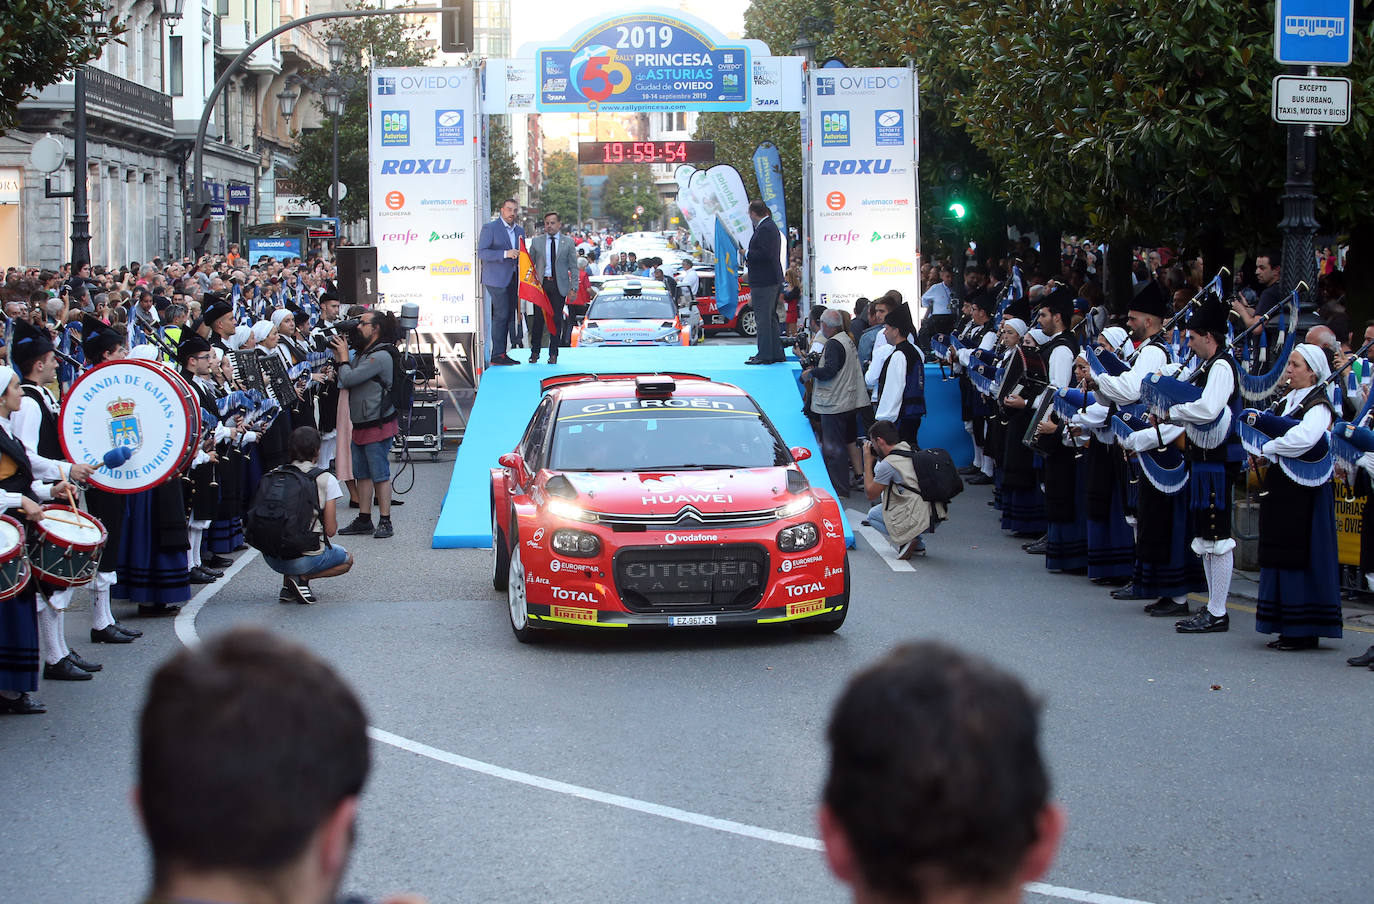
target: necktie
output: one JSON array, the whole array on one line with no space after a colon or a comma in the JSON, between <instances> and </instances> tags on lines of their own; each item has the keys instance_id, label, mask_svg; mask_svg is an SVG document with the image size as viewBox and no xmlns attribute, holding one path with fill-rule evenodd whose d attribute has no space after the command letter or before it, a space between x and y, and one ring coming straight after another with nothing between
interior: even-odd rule
<instances>
[{"instance_id":1,"label":"necktie","mask_svg":"<svg viewBox=\"0 0 1374 904\"><path fill-rule=\"evenodd\" d=\"M553 275L553 267L556 256L556 236L549 236L549 242L548 263L547 268L549 277Z\"/></svg>"}]
</instances>

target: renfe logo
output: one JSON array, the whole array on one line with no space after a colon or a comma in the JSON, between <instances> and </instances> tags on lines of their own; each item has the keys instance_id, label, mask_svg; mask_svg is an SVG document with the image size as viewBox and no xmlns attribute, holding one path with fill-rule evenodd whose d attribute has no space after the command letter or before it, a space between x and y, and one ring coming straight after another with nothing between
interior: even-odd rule
<instances>
[{"instance_id":1,"label":"renfe logo","mask_svg":"<svg viewBox=\"0 0 1374 904\"><path fill-rule=\"evenodd\" d=\"M412 230L399 233L382 234L378 236L380 241L407 244L418 239L420 235Z\"/></svg>"},{"instance_id":2,"label":"renfe logo","mask_svg":"<svg viewBox=\"0 0 1374 904\"><path fill-rule=\"evenodd\" d=\"M452 161L448 158L422 158L416 159L383 160L380 174L439 174L448 172Z\"/></svg>"},{"instance_id":3,"label":"renfe logo","mask_svg":"<svg viewBox=\"0 0 1374 904\"><path fill-rule=\"evenodd\" d=\"M823 236L824 242L838 243L847 245L860 240L861 235L853 230L842 233L830 233Z\"/></svg>"},{"instance_id":4,"label":"renfe logo","mask_svg":"<svg viewBox=\"0 0 1374 904\"><path fill-rule=\"evenodd\" d=\"M892 161L889 157L882 159L861 159L827 160L823 162L821 171L823 175L876 174L881 174L890 172ZM384 163L383 172L386 172Z\"/></svg>"}]
</instances>

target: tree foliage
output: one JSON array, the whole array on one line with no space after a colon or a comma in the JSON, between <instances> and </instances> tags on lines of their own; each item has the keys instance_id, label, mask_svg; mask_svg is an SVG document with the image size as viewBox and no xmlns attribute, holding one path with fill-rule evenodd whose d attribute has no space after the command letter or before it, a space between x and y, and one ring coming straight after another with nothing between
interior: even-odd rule
<instances>
[{"instance_id":1,"label":"tree foliage","mask_svg":"<svg viewBox=\"0 0 1374 904\"><path fill-rule=\"evenodd\" d=\"M1270 120L1270 79L1281 71L1272 56L1273 4L1265 0L1189 0L1180 6L1136 0L969 0L956 4L909 4L893 0L838 6L833 30L821 43L821 53L838 55L853 65L916 65L921 85L922 167L928 179L931 152L956 135L965 142L968 164L980 183L1018 212L1100 235L1145 236L1191 242L1225 234L1234 245L1249 246L1276 238L1285 162L1285 130ZM1374 95L1358 86L1370 84L1374 27L1357 19L1353 66L1340 73L1356 79L1351 125L1326 132L1321 141L1327 166L1318 168L1319 216L1329 228L1367 220L1374 187L1366 175L1374 153L1369 142Z\"/></svg>"},{"instance_id":2,"label":"tree foliage","mask_svg":"<svg viewBox=\"0 0 1374 904\"><path fill-rule=\"evenodd\" d=\"M339 117L339 176L348 191L340 204L340 218L348 223L367 217L369 206L368 129L368 69L375 67L423 66L434 58L434 49L420 44L429 34L424 27L401 16L377 16L335 23L327 32L344 40L346 49L344 62L334 71L350 82L344 96L345 107ZM330 116L323 116L322 127L297 132L296 165L290 177L304 196L319 204L327 212L330 207L332 176L332 124ZM312 93L302 96L301 103L309 101L322 111L322 98ZM304 73L308 76L325 75L323 71ZM350 4L350 8L362 8L363 4Z\"/></svg>"},{"instance_id":3,"label":"tree foliage","mask_svg":"<svg viewBox=\"0 0 1374 904\"><path fill-rule=\"evenodd\" d=\"M768 140L778 147L784 182L784 196L789 226L802 224L802 180L800 118L798 113L759 112L746 114L704 113L699 116L693 137L698 140L715 140L716 163L732 165L740 174L750 198L761 198L753 164L753 154L760 144Z\"/></svg>"},{"instance_id":4,"label":"tree foliage","mask_svg":"<svg viewBox=\"0 0 1374 904\"><path fill-rule=\"evenodd\" d=\"M576 223L578 211L588 212L590 208L587 186L579 186L578 170L576 157L569 152L557 151L546 155L544 159L544 175L539 194L540 213L557 212L564 223ZM579 207L578 195L579 187L581 192L581 206Z\"/></svg>"},{"instance_id":5,"label":"tree foliage","mask_svg":"<svg viewBox=\"0 0 1374 904\"><path fill-rule=\"evenodd\" d=\"M99 57L104 44L125 31L126 23L117 17L106 18L106 4L100 0L8 0L0 5L0 135L17 123L17 105L29 91L40 89L63 79L77 67ZM94 36L86 25L87 21L102 21L104 34Z\"/></svg>"},{"instance_id":6,"label":"tree foliage","mask_svg":"<svg viewBox=\"0 0 1374 904\"><path fill-rule=\"evenodd\" d=\"M648 165L616 165L610 167L604 191L604 209L606 214L616 224L627 231L649 228L663 213L662 203L657 193L654 175ZM634 219L637 204L644 208L644 212Z\"/></svg>"},{"instance_id":7,"label":"tree foliage","mask_svg":"<svg viewBox=\"0 0 1374 904\"><path fill-rule=\"evenodd\" d=\"M517 197L520 179L519 166L512 150L511 137L506 116L492 116L489 120L488 143L488 160L490 195L492 207L497 207L504 199Z\"/></svg>"}]
</instances>

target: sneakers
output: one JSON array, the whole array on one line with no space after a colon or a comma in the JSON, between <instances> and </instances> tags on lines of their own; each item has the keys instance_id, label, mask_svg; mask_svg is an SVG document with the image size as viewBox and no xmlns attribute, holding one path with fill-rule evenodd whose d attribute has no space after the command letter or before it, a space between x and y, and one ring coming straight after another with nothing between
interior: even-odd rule
<instances>
[{"instance_id":1,"label":"sneakers","mask_svg":"<svg viewBox=\"0 0 1374 904\"><path fill-rule=\"evenodd\" d=\"M349 524L338 531L339 535L359 535L369 533L373 533L374 527L370 514L366 515L360 514Z\"/></svg>"},{"instance_id":2,"label":"sneakers","mask_svg":"<svg viewBox=\"0 0 1374 904\"><path fill-rule=\"evenodd\" d=\"M379 519L377 527L373 534L373 538L380 539L391 538L394 534L392 523L390 517L383 517Z\"/></svg>"},{"instance_id":3,"label":"sneakers","mask_svg":"<svg viewBox=\"0 0 1374 904\"><path fill-rule=\"evenodd\" d=\"M284 576L283 587L278 601L285 602L294 602L302 604L313 604L317 602L317 598L313 594L306 579L301 576Z\"/></svg>"}]
</instances>

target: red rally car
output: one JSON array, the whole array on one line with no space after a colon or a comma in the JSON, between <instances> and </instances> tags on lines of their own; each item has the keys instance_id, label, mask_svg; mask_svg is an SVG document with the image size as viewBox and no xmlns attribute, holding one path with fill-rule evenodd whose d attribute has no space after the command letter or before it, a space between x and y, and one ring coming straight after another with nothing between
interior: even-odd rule
<instances>
[{"instance_id":1,"label":"red rally car","mask_svg":"<svg viewBox=\"0 0 1374 904\"><path fill-rule=\"evenodd\" d=\"M810 455L803 447L789 449L750 396L739 388L688 374L596 375L576 374L553 377L540 384L544 394L515 450L500 457L501 467L490 471L495 589L507 591L512 629L522 643L538 639L554 628L684 627L788 624L817 632L835 631L846 618L850 593L847 556L837 500L811 486L796 463Z\"/></svg>"}]
</instances>

